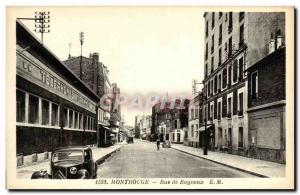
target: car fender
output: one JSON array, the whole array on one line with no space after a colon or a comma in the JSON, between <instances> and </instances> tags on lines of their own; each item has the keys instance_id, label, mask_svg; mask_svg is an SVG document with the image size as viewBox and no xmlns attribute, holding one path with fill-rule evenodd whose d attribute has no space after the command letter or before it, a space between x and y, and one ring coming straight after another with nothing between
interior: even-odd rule
<instances>
[{"instance_id":1,"label":"car fender","mask_svg":"<svg viewBox=\"0 0 300 195\"><path fill-rule=\"evenodd\" d=\"M90 177L90 176L87 170L86 169L82 169L80 170L79 170L77 174L78 174L78 178L81 179L89 179Z\"/></svg>"},{"instance_id":2,"label":"car fender","mask_svg":"<svg viewBox=\"0 0 300 195\"><path fill-rule=\"evenodd\" d=\"M51 177L51 175L46 172L46 173L42 171L36 171L32 174L31 179L50 179Z\"/></svg>"}]
</instances>

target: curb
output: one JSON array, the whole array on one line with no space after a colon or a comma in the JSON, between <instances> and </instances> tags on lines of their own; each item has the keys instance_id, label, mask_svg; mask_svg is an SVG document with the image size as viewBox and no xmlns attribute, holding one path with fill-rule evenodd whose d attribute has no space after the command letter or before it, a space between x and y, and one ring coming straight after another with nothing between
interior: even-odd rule
<instances>
[{"instance_id":1,"label":"curb","mask_svg":"<svg viewBox=\"0 0 300 195\"><path fill-rule=\"evenodd\" d=\"M270 177L254 172L239 168L223 163L222 163L218 161L213 160L205 158L206 157L197 156L199 155L192 154L180 149L171 147L172 149L188 154L193 156L196 157L206 160L213 162L217 164L218 164L234 169L250 174L256 176L263 178L270 178Z\"/></svg>"},{"instance_id":2,"label":"curb","mask_svg":"<svg viewBox=\"0 0 300 195\"><path fill-rule=\"evenodd\" d=\"M102 164L104 162L106 162L104 161L118 151L120 151L120 150L122 146L112 151L104 156L97 160L95 160L95 163L98 165Z\"/></svg>"}]
</instances>

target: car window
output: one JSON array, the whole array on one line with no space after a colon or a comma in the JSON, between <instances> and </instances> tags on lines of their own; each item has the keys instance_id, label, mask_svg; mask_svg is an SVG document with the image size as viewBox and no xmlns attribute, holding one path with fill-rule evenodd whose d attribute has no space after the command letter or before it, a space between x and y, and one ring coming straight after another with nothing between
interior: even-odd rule
<instances>
[{"instance_id":1,"label":"car window","mask_svg":"<svg viewBox=\"0 0 300 195\"><path fill-rule=\"evenodd\" d=\"M90 150L85 150L84 153L84 157L85 161L92 159L91 158L91 154Z\"/></svg>"},{"instance_id":2,"label":"car window","mask_svg":"<svg viewBox=\"0 0 300 195\"><path fill-rule=\"evenodd\" d=\"M53 154L52 159L53 162L66 161L80 161L84 160L82 158L82 151L78 150L74 150L72 151L58 151Z\"/></svg>"}]
</instances>

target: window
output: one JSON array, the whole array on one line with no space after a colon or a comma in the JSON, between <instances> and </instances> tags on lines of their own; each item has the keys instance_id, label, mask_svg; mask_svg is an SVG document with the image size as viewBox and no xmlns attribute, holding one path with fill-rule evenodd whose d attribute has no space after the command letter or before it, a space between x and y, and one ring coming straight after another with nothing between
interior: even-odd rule
<instances>
[{"instance_id":1,"label":"window","mask_svg":"<svg viewBox=\"0 0 300 195\"><path fill-rule=\"evenodd\" d=\"M217 77L218 79L217 74L214 78L214 84L215 82L214 89L214 93L217 93L217 88L218 86Z\"/></svg>"},{"instance_id":2,"label":"window","mask_svg":"<svg viewBox=\"0 0 300 195\"><path fill-rule=\"evenodd\" d=\"M242 80L243 78L243 58L242 56L239 60L239 80Z\"/></svg>"},{"instance_id":3,"label":"window","mask_svg":"<svg viewBox=\"0 0 300 195\"><path fill-rule=\"evenodd\" d=\"M211 59L211 75L213 73L214 69L214 56L212 56Z\"/></svg>"},{"instance_id":4,"label":"window","mask_svg":"<svg viewBox=\"0 0 300 195\"><path fill-rule=\"evenodd\" d=\"M59 117L59 112L58 105L53 103L52 103L51 118L51 126L59 126L59 122L58 119L59 121L58 115Z\"/></svg>"},{"instance_id":5,"label":"window","mask_svg":"<svg viewBox=\"0 0 300 195\"><path fill-rule=\"evenodd\" d=\"M221 78L221 74L219 74L218 77L219 77L218 80L218 91L221 92L221 85L222 79Z\"/></svg>"},{"instance_id":6,"label":"window","mask_svg":"<svg viewBox=\"0 0 300 195\"><path fill-rule=\"evenodd\" d=\"M215 24L215 14L216 13L212 12L212 30L214 28Z\"/></svg>"},{"instance_id":7,"label":"window","mask_svg":"<svg viewBox=\"0 0 300 195\"><path fill-rule=\"evenodd\" d=\"M209 23L210 22L206 21L206 31L205 32L207 38L208 36L208 29Z\"/></svg>"},{"instance_id":8,"label":"window","mask_svg":"<svg viewBox=\"0 0 300 195\"><path fill-rule=\"evenodd\" d=\"M211 94L213 94L214 84L213 80L211 80Z\"/></svg>"},{"instance_id":9,"label":"window","mask_svg":"<svg viewBox=\"0 0 300 195\"><path fill-rule=\"evenodd\" d=\"M191 125L191 137L194 137L194 125Z\"/></svg>"},{"instance_id":10,"label":"window","mask_svg":"<svg viewBox=\"0 0 300 195\"><path fill-rule=\"evenodd\" d=\"M221 102L218 102L217 111L217 119L220 120L221 118Z\"/></svg>"},{"instance_id":11,"label":"window","mask_svg":"<svg viewBox=\"0 0 300 195\"><path fill-rule=\"evenodd\" d=\"M222 24L220 24L219 27L219 45L223 44L222 43Z\"/></svg>"},{"instance_id":12,"label":"window","mask_svg":"<svg viewBox=\"0 0 300 195\"><path fill-rule=\"evenodd\" d=\"M25 122L25 100L26 96L25 92L18 90L16 92L16 110L17 122Z\"/></svg>"},{"instance_id":13,"label":"window","mask_svg":"<svg viewBox=\"0 0 300 195\"><path fill-rule=\"evenodd\" d=\"M231 57L232 53L232 37L230 37L229 40L228 45L229 43L228 48L229 46L228 51L228 58Z\"/></svg>"},{"instance_id":14,"label":"window","mask_svg":"<svg viewBox=\"0 0 300 195\"><path fill-rule=\"evenodd\" d=\"M197 107L195 110L195 118L197 119L199 115L198 116L199 109Z\"/></svg>"},{"instance_id":15,"label":"window","mask_svg":"<svg viewBox=\"0 0 300 195\"><path fill-rule=\"evenodd\" d=\"M222 47L220 47L219 50L219 60L218 65L220 66L222 63Z\"/></svg>"},{"instance_id":16,"label":"window","mask_svg":"<svg viewBox=\"0 0 300 195\"><path fill-rule=\"evenodd\" d=\"M253 72L251 76L251 94L253 99L256 99L258 94L258 74L257 72Z\"/></svg>"},{"instance_id":17,"label":"window","mask_svg":"<svg viewBox=\"0 0 300 195\"><path fill-rule=\"evenodd\" d=\"M45 100L42 100L42 125L49 125L49 101Z\"/></svg>"},{"instance_id":18,"label":"window","mask_svg":"<svg viewBox=\"0 0 300 195\"><path fill-rule=\"evenodd\" d=\"M35 96L29 95L29 116L28 120L29 120L28 122L32 124L38 124L39 122L39 113L38 115L39 109L39 98Z\"/></svg>"},{"instance_id":19,"label":"window","mask_svg":"<svg viewBox=\"0 0 300 195\"><path fill-rule=\"evenodd\" d=\"M177 119L173 122L175 122L175 129L177 129Z\"/></svg>"},{"instance_id":20,"label":"window","mask_svg":"<svg viewBox=\"0 0 300 195\"><path fill-rule=\"evenodd\" d=\"M205 60L209 59L208 58L208 43L206 43L205 54Z\"/></svg>"},{"instance_id":21,"label":"window","mask_svg":"<svg viewBox=\"0 0 300 195\"><path fill-rule=\"evenodd\" d=\"M227 117L230 118L231 118L232 112L232 98L230 97L226 100L228 100L227 105Z\"/></svg>"},{"instance_id":22,"label":"window","mask_svg":"<svg viewBox=\"0 0 300 195\"><path fill-rule=\"evenodd\" d=\"M238 143L238 147L243 147L243 138L244 140L243 135L243 127L239 127L239 132L238 141L239 139Z\"/></svg>"},{"instance_id":23,"label":"window","mask_svg":"<svg viewBox=\"0 0 300 195\"><path fill-rule=\"evenodd\" d=\"M244 19L245 13L246 12L239 12L239 21L242 21Z\"/></svg>"},{"instance_id":24,"label":"window","mask_svg":"<svg viewBox=\"0 0 300 195\"><path fill-rule=\"evenodd\" d=\"M81 114L79 114L79 129L83 129L83 115Z\"/></svg>"},{"instance_id":25,"label":"window","mask_svg":"<svg viewBox=\"0 0 300 195\"><path fill-rule=\"evenodd\" d=\"M230 65L228 68L228 87L232 86L231 85L232 77L231 76L232 68Z\"/></svg>"},{"instance_id":26,"label":"window","mask_svg":"<svg viewBox=\"0 0 300 195\"><path fill-rule=\"evenodd\" d=\"M64 108L63 112L64 120L64 127L69 127L68 116L68 108Z\"/></svg>"},{"instance_id":27,"label":"window","mask_svg":"<svg viewBox=\"0 0 300 195\"><path fill-rule=\"evenodd\" d=\"M222 84L223 86L221 87L226 88L227 84L227 68L224 68L222 73L223 75L223 80Z\"/></svg>"},{"instance_id":28,"label":"window","mask_svg":"<svg viewBox=\"0 0 300 195\"><path fill-rule=\"evenodd\" d=\"M191 119L194 119L194 109L191 109Z\"/></svg>"},{"instance_id":29,"label":"window","mask_svg":"<svg viewBox=\"0 0 300 195\"><path fill-rule=\"evenodd\" d=\"M209 76L208 75L208 64L205 64L205 77Z\"/></svg>"},{"instance_id":30,"label":"window","mask_svg":"<svg viewBox=\"0 0 300 195\"><path fill-rule=\"evenodd\" d=\"M211 50L211 54L215 53L214 52L214 35L212 35L212 41Z\"/></svg>"},{"instance_id":31,"label":"window","mask_svg":"<svg viewBox=\"0 0 300 195\"><path fill-rule=\"evenodd\" d=\"M208 96L210 96L210 81L208 81L207 92L208 90Z\"/></svg>"},{"instance_id":32,"label":"window","mask_svg":"<svg viewBox=\"0 0 300 195\"><path fill-rule=\"evenodd\" d=\"M73 124L74 125L73 121L74 123L73 118L73 111L69 109L69 128L74 128Z\"/></svg>"},{"instance_id":33,"label":"window","mask_svg":"<svg viewBox=\"0 0 300 195\"><path fill-rule=\"evenodd\" d=\"M211 105L210 108L210 120L214 119L213 118L214 109L213 111L213 105Z\"/></svg>"},{"instance_id":34,"label":"window","mask_svg":"<svg viewBox=\"0 0 300 195\"><path fill-rule=\"evenodd\" d=\"M88 118L85 114L83 117L83 123L84 129L88 129Z\"/></svg>"},{"instance_id":35,"label":"window","mask_svg":"<svg viewBox=\"0 0 300 195\"><path fill-rule=\"evenodd\" d=\"M78 112L73 112L75 113L74 122L74 128L77 129L79 128L79 119Z\"/></svg>"},{"instance_id":36,"label":"window","mask_svg":"<svg viewBox=\"0 0 300 195\"><path fill-rule=\"evenodd\" d=\"M239 93L239 98L238 111L239 109L238 114L240 116L244 115L243 114L243 93Z\"/></svg>"},{"instance_id":37,"label":"window","mask_svg":"<svg viewBox=\"0 0 300 195\"><path fill-rule=\"evenodd\" d=\"M238 76L238 61L236 60L234 60L233 69L233 81L234 83L237 82Z\"/></svg>"},{"instance_id":38,"label":"window","mask_svg":"<svg viewBox=\"0 0 300 195\"><path fill-rule=\"evenodd\" d=\"M239 37L240 35L239 39L240 37L239 47L242 47L244 44L244 25L243 23L240 27L240 34Z\"/></svg>"},{"instance_id":39,"label":"window","mask_svg":"<svg viewBox=\"0 0 300 195\"><path fill-rule=\"evenodd\" d=\"M233 24L232 19L232 12L229 12L229 17L228 30L228 35L232 30L232 22Z\"/></svg>"}]
</instances>

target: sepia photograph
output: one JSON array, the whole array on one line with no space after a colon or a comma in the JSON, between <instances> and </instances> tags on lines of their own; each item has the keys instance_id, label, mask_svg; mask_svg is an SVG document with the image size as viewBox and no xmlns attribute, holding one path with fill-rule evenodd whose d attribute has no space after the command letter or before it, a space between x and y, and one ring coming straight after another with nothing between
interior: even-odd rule
<instances>
[{"instance_id":1,"label":"sepia photograph","mask_svg":"<svg viewBox=\"0 0 300 195\"><path fill-rule=\"evenodd\" d=\"M294 7L262 7L136 6L7 6L6 11L6 60L7 109L6 134L6 189L13 189L177 189L280 189L295 190L294 105Z\"/></svg>"}]
</instances>

